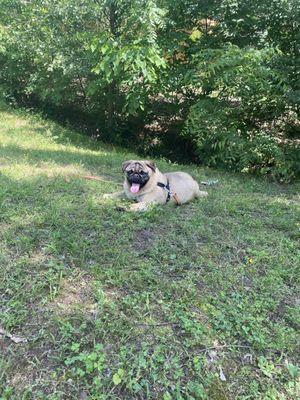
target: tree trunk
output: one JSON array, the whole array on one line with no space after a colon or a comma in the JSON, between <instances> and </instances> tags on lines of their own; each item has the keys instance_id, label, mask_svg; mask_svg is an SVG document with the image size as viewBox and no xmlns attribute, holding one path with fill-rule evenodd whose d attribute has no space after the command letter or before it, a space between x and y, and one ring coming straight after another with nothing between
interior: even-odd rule
<instances>
[{"instance_id":1,"label":"tree trunk","mask_svg":"<svg viewBox=\"0 0 300 400\"><path fill-rule=\"evenodd\" d=\"M109 84L108 89L108 91L107 96L108 94L107 114L107 129L108 131L107 136L110 137L113 133L115 126L115 113L116 93L116 85L114 80Z\"/></svg>"},{"instance_id":2,"label":"tree trunk","mask_svg":"<svg viewBox=\"0 0 300 400\"><path fill-rule=\"evenodd\" d=\"M112 81L109 85L107 95L108 95L107 112L107 138L111 137L116 126L115 116L116 106L117 86L116 81L114 77L113 70L113 66L111 66L112 70ZM115 1L111 1L108 7L109 23L110 31L113 37L118 37L117 26L117 6Z\"/></svg>"}]
</instances>

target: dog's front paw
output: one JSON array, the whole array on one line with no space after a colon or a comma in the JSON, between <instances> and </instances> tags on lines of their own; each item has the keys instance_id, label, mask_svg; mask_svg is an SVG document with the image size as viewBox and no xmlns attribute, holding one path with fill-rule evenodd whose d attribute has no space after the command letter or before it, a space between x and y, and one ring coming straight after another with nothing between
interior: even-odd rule
<instances>
[{"instance_id":1,"label":"dog's front paw","mask_svg":"<svg viewBox=\"0 0 300 400\"><path fill-rule=\"evenodd\" d=\"M121 205L117 205L116 208L117 211L122 211L120 212L128 211L128 207Z\"/></svg>"},{"instance_id":2,"label":"dog's front paw","mask_svg":"<svg viewBox=\"0 0 300 400\"><path fill-rule=\"evenodd\" d=\"M147 210L148 209L147 204L143 203L135 203L137 204L133 204L129 207L128 211L135 212L142 212Z\"/></svg>"},{"instance_id":3,"label":"dog's front paw","mask_svg":"<svg viewBox=\"0 0 300 400\"><path fill-rule=\"evenodd\" d=\"M105 199L112 199L123 198L124 193L122 190L121 192L107 193L102 195L102 198Z\"/></svg>"}]
</instances>

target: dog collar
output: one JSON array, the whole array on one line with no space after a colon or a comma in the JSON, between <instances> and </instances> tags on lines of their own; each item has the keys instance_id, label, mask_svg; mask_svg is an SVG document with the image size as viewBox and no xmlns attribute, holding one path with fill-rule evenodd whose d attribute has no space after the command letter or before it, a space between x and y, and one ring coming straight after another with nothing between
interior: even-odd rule
<instances>
[{"instance_id":1,"label":"dog collar","mask_svg":"<svg viewBox=\"0 0 300 400\"><path fill-rule=\"evenodd\" d=\"M170 200L171 194L170 186L169 184L169 180L167 180L167 184L165 184L161 182L157 182L157 186L158 186L166 190L167 190L168 194L167 195L166 203Z\"/></svg>"}]
</instances>

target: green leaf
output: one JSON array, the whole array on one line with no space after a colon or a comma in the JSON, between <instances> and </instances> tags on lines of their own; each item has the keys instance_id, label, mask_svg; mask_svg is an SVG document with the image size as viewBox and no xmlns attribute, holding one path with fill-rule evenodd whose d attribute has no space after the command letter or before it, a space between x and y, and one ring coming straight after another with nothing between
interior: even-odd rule
<instances>
[{"instance_id":1,"label":"green leaf","mask_svg":"<svg viewBox=\"0 0 300 400\"><path fill-rule=\"evenodd\" d=\"M300 368L297 366L293 364L287 364L286 367L290 375L293 379L295 379L299 376L300 372Z\"/></svg>"},{"instance_id":2,"label":"green leaf","mask_svg":"<svg viewBox=\"0 0 300 400\"><path fill-rule=\"evenodd\" d=\"M121 379L119 375L117 373L113 375L113 382L116 386L117 385L121 383Z\"/></svg>"},{"instance_id":3,"label":"green leaf","mask_svg":"<svg viewBox=\"0 0 300 400\"><path fill-rule=\"evenodd\" d=\"M195 41L199 39L202 35L202 33L197 29L193 30L193 31L190 36L189 36L192 41Z\"/></svg>"},{"instance_id":4,"label":"green leaf","mask_svg":"<svg viewBox=\"0 0 300 400\"><path fill-rule=\"evenodd\" d=\"M122 369L118 369L117 374L116 372L113 376L113 382L115 385L119 385L121 383L123 376L124 378L125 371Z\"/></svg>"}]
</instances>

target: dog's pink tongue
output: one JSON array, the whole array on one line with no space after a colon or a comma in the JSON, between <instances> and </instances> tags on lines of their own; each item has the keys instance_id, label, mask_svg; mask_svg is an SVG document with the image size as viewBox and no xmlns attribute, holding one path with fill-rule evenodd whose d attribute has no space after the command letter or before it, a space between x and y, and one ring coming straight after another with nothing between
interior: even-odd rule
<instances>
[{"instance_id":1,"label":"dog's pink tongue","mask_svg":"<svg viewBox=\"0 0 300 400\"><path fill-rule=\"evenodd\" d=\"M138 192L140 188L140 184L136 183L132 183L131 188L130 186L130 190L132 193L136 193Z\"/></svg>"}]
</instances>

